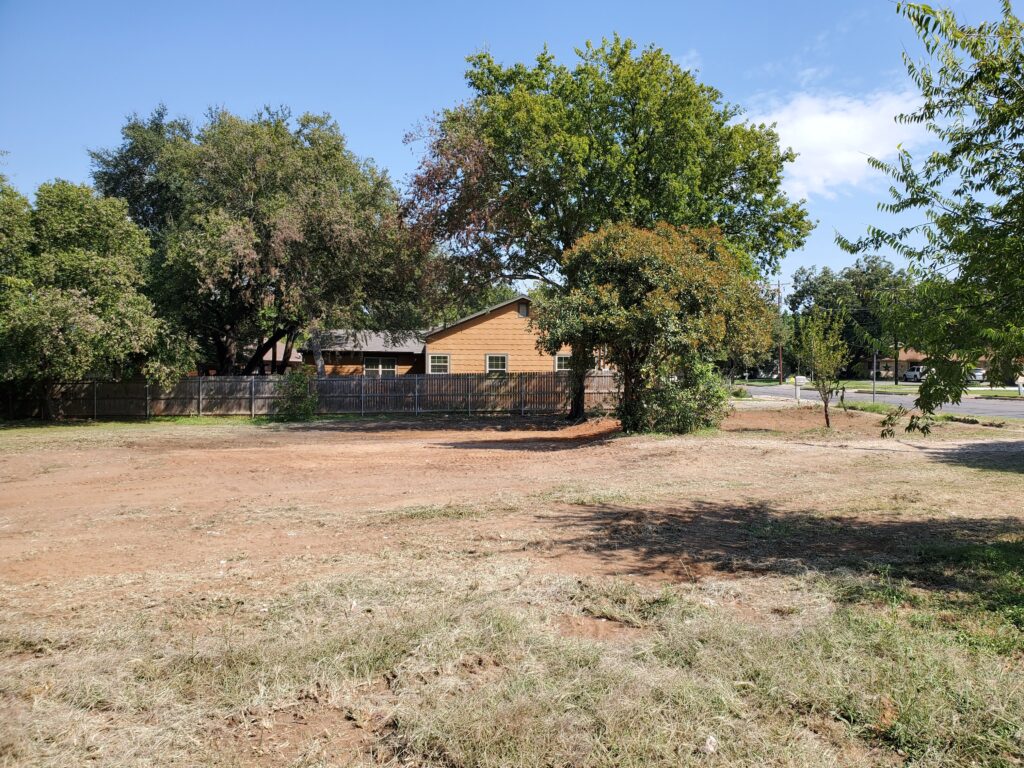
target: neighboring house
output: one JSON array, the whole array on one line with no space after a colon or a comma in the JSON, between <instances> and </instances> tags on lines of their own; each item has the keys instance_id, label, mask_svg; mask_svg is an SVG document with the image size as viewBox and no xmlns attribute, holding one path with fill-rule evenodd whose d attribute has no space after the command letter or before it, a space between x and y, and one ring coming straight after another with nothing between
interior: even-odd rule
<instances>
[{"instance_id":1,"label":"neighboring house","mask_svg":"<svg viewBox=\"0 0 1024 768\"><path fill-rule=\"evenodd\" d=\"M439 328L417 332L410 340L394 342L388 334L339 330L329 332L321 345L326 374L331 375L356 375L388 377L410 374L434 374L548 372L568 370L570 351L567 347L554 356L537 350L537 333L530 326L531 299L524 294ZM301 351L307 364L315 364L313 352L307 348Z\"/></svg>"},{"instance_id":2,"label":"neighboring house","mask_svg":"<svg viewBox=\"0 0 1024 768\"><path fill-rule=\"evenodd\" d=\"M426 370L428 374L549 372L568 370L570 350L566 347L557 355L550 355L537 349L538 336L530 326L531 300L524 294L461 319L445 327L426 333Z\"/></svg>"},{"instance_id":3,"label":"neighboring house","mask_svg":"<svg viewBox=\"0 0 1024 768\"><path fill-rule=\"evenodd\" d=\"M927 359L927 355L909 347L905 347L900 350L899 361L899 369L896 375L900 380L910 367L924 364ZM891 355L884 358L879 357L878 364L881 378L892 378L894 359ZM988 360L984 357L974 362L979 366L987 367Z\"/></svg>"},{"instance_id":4,"label":"neighboring house","mask_svg":"<svg viewBox=\"0 0 1024 768\"><path fill-rule=\"evenodd\" d=\"M901 380L909 367L922 364L927 356L913 349L908 347L900 349L899 360L899 369L896 373L897 378ZM894 357L890 355L886 357L879 357L878 361L878 365L880 373L880 378L893 378Z\"/></svg>"},{"instance_id":5,"label":"neighboring house","mask_svg":"<svg viewBox=\"0 0 1024 768\"><path fill-rule=\"evenodd\" d=\"M424 373L424 344L421 331L406 339L395 339L388 334L363 331L335 330L327 333L320 345L326 374L344 376L362 375L379 377ZM305 364L315 365L315 356L308 347L301 350Z\"/></svg>"}]
</instances>

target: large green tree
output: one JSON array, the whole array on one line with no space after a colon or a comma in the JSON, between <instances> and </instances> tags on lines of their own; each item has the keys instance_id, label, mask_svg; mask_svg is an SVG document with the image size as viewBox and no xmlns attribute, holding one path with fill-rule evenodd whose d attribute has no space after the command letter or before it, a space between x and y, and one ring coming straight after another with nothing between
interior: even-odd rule
<instances>
[{"instance_id":1,"label":"large green tree","mask_svg":"<svg viewBox=\"0 0 1024 768\"><path fill-rule=\"evenodd\" d=\"M981 357L989 357L989 377L995 381L1020 375L1024 352L1024 153L1024 52L1021 21L1012 13L1010 2L1003 2L1001 20L973 25L960 24L953 12L917 3L897 3L897 10L907 18L931 57L920 63L905 55L906 68L923 95L921 107L899 119L924 125L939 145L922 159L903 149L894 163L870 162L893 178L890 201L879 206L884 213L913 214L915 223L893 229L874 227L855 243L839 237L839 242L852 251L891 250L909 259L921 281L904 308L905 342L926 354L934 371L920 388L917 404L927 414L946 401L958 402L964 389L966 371Z\"/></svg>"},{"instance_id":2,"label":"large green tree","mask_svg":"<svg viewBox=\"0 0 1024 768\"><path fill-rule=\"evenodd\" d=\"M599 346L620 377L622 392L619 414L624 432L647 431L658 426L655 392L673 377L687 377L694 368L724 355L733 333L742 332L746 325L734 319L747 313L747 302L756 290L749 259L733 247L718 230L703 230L657 225L652 231L618 223L585 236L564 256L563 269L571 287L553 292L540 306L535 321L547 349L553 352L565 345L591 350ZM766 330L770 329L770 318L764 318Z\"/></svg>"},{"instance_id":3,"label":"large green tree","mask_svg":"<svg viewBox=\"0 0 1024 768\"><path fill-rule=\"evenodd\" d=\"M248 374L260 367L264 354L283 339L289 349L303 330L329 326L398 329L415 327L426 252L413 249L399 226L397 193L385 173L349 152L338 126L326 115L304 115L294 120L286 110L265 110L249 120L221 111L211 112L201 127L167 119L162 107L147 120L133 118L125 125L121 147L93 153L95 183L104 194L124 196L134 219L150 231L154 252L148 289L161 312L200 344L202 355L224 374L239 368Z\"/></svg>"},{"instance_id":4,"label":"large green tree","mask_svg":"<svg viewBox=\"0 0 1024 768\"><path fill-rule=\"evenodd\" d=\"M176 347L166 327L154 317L152 303L142 294L143 272L150 250L146 233L129 220L123 200L99 198L90 188L65 182L46 183L38 189L34 207L0 176L0 373L3 380L42 397L51 416L57 386L89 376L115 378L142 371L150 353ZM159 372L159 356L153 356L154 371Z\"/></svg>"},{"instance_id":5,"label":"large green tree","mask_svg":"<svg viewBox=\"0 0 1024 768\"><path fill-rule=\"evenodd\" d=\"M698 81L659 48L637 49L633 42L615 37L577 51L578 61L571 67L558 63L545 49L532 65L501 66L487 52L471 56L466 77L473 96L466 102L441 112L424 133L425 155L411 185L407 211L419 232L476 276L542 280L561 290L570 288L563 257L582 237L614 222L650 229L658 223L717 228L766 272L773 270L786 252L802 245L811 227L802 203L791 202L781 189L782 171L794 153L781 147L774 128L742 121L740 108L724 102L719 91ZM577 384L589 358L588 350L576 350L573 363ZM573 410L578 416L582 409L582 387L577 385Z\"/></svg>"}]
</instances>

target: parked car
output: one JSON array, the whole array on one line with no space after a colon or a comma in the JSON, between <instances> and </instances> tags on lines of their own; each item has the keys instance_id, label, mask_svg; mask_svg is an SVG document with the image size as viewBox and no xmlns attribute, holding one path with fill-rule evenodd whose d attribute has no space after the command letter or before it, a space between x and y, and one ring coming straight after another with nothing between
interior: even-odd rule
<instances>
[{"instance_id":1,"label":"parked car","mask_svg":"<svg viewBox=\"0 0 1024 768\"><path fill-rule=\"evenodd\" d=\"M930 369L928 367L920 365L915 365L908 368L903 375L903 380L907 382L920 382L924 380L928 374Z\"/></svg>"},{"instance_id":2,"label":"parked car","mask_svg":"<svg viewBox=\"0 0 1024 768\"><path fill-rule=\"evenodd\" d=\"M976 367L969 371L967 377L968 382L985 382L987 373L984 368Z\"/></svg>"}]
</instances>

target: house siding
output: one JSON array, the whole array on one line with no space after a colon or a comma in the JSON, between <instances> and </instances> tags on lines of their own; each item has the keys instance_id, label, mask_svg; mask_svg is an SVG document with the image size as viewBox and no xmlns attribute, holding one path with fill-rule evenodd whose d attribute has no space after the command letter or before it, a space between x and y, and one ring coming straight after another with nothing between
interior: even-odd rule
<instances>
[{"instance_id":1,"label":"house siding","mask_svg":"<svg viewBox=\"0 0 1024 768\"><path fill-rule=\"evenodd\" d=\"M508 372L553 372L555 364L555 357L537 350L537 334L529 327L529 319L519 316L517 303L512 303L447 329L440 330L428 336L426 344L426 361L433 354L449 354L449 372L454 374L465 373L484 373L486 354L507 354ZM569 350L565 348L561 354L567 354Z\"/></svg>"}]
</instances>

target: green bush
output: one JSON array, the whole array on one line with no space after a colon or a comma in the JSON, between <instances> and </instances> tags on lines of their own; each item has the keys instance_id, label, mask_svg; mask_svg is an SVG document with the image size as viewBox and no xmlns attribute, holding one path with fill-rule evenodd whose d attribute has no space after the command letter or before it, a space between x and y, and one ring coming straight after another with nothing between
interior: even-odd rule
<instances>
[{"instance_id":1,"label":"green bush","mask_svg":"<svg viewBox=\"0 0 1024 768\"><path fill-rule=\"evenodd\" d=\"M291 370L285 375L283 384L281 388L277 418L283 421L309 421L316 417L318 398L312 383L315 376L315 369L310 366L300 368Z\"/></svg>"},{"instance_id":2,"label":"green bush","mask_svg":"<svg viewBox=\"0 0 1024 768\"><path fill-rule=\"evenodd\" d=\"M660 377L645 393L639 404L641 431L687 434L701 429L718 427L729 411L729 391L713 366L708 363L698 362L692 364L681 375Z\"/></svg>"}]
</instances>

